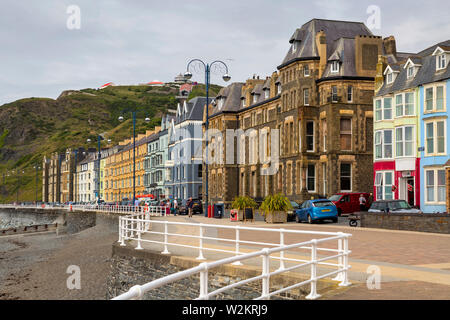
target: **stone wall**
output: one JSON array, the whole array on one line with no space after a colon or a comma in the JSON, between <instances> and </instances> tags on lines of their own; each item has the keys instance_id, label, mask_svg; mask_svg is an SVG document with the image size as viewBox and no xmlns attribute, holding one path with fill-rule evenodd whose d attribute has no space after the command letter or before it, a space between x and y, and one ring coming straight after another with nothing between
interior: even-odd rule
<instances>
[{"instance_id":1,"label":"stone wall","mask_svg":"<svg viewBox=\"0 0 450 320\"><path fill-rule=\"evenodd\" d=\"M450 234L450 215L446 214L413 214L391 213L365 213L360 213L361 223L361 227L380 228L386 229L403 230L438 233L443 233Z\"/></svg>"},{"instance_id":2,"label":"stone wall","mask_svg":"<svg viewBox=\"0 0 450 320\"><path fill-rule=\"evenodd\" d=\"M136 251L132 246L123 247L114 243L111 261L111 272L107 284L107 299L113 298L127 291L134 285L142 285L146 283L183 270L197 266L199 261L191 258L166 255L145 250ZM180 280L148 292L144 296L143 300L185 300L194 299L199 296L199 275L195 275L188 278ZM229 284L260 275L261 270L247 266L238 266L226 265L208 271L209 284L208 293ZM234 299L249 300L261 295L261 281L256 281L236 288L228 290L216 296L216 299L236 300ZM306 280L310 275L302 276L288 273L281 276L271 277L270 281L271 291ZM302 299L309 294L310 286L306 285L276 297L276 299ZM318 293L336 288L337 283L325 280L318 282Z\"/></svg>"}]
</instances>

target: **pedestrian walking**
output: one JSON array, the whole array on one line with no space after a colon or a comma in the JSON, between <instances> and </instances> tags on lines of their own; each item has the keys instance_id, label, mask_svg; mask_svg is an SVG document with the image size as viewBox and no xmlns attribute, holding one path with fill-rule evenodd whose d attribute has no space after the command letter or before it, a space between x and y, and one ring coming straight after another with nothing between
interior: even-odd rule
<instances>
[{"instance_id":1,"label":"pedestrian walking","mask_svg":"<svg viewBox=\"0 0 450 320\"><path fill-rule=\"evenodd\" d=\"M189 217L190 219L192 216L192 204L193 206L192 198L190 197L187 203L187 205Z\"/></svg>"},{"instance_id":2,"label":"pedestrian walking","mask_svg":"<svg viewBox=\"0 0 450 320\"><path fill-rule=\"evenodd\" d=\"M178 203L176 199L174 199L173 202L174 212L174 216L178 215L177 214L178 208Z\"/></svg>"},{"instance_id":3,"label":"pedestrian walking","mask_svg":"<svg viewBox=\"0 0 450 320\"><path fill-rule=\"evenodd\" d=\"M361 194L359 199L360 211L365 211L366 209L366 200L363 194Z\"/></svg>"}]
</instances>

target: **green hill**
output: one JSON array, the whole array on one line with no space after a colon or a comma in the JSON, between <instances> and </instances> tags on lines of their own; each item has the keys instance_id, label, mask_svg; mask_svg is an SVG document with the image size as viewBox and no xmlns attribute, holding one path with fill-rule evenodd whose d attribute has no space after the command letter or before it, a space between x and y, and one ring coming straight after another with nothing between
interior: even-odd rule
<instances>
[{"instance_id":1,"label":"green hill","mask_svg":"<svg viewBox=\"0 0 450 320\"><path fill-rule=\"evenodd\" d=\"M88 89L64 91L56 100L47 98L29 98L20 100L0 106L0 202L10 202L15 201L19 189L19 201L35 201L36 172L33 168L36 164L41 167L44 154L50 155L54 151L62 152L68 147L96 148L96 138L98 134L103 134L107 139L111 139L113 145L132 135L131 111L136 109L137 115L136 134L142 133L160 124L161 117L167 110L176 108L178 90L174 85L167 84L163 87L135 86L115 86L102 89ZM205 94L204 85L197 85L191 94L189 98ZM38 193L38 199L41 199L42 187L42 171L39 171L37 187ZM220 90L220 86L212 85L209 94L213 97ZM127 120L122 123L117 120L120 114ZM149 123L144 122L145 117L152 119ZM85 141L89 138L93 141L89 144ZM17 172L21 173L19 178Z\"/></svg>"}]
</instances>

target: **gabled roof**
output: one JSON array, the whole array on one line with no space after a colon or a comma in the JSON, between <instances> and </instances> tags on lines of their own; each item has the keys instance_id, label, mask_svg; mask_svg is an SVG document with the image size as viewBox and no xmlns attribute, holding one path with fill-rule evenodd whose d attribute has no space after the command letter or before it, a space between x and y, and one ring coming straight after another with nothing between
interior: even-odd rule
<instances>
[{"instance_id":1,"label":"gabled roof","mask_svg":"<svg viewBox=\"0 0 450 320\"><path fill-rule=\"evenodd\" d=\"M411 65L416 67L421 66L422 58L420 57L409 57L403 67L404 68L406 69L407 68Z\"/></svg>"},{"instance_id":2,"label":"gabled roof","mask_svg":"<svg viewBox=\"0 0 450 320\"><path fill-rule=\"evenodd\" d=\"M432 55L438 46L442 46L447 44L450 45L450 40L445 41L430 47L416 54L412 58L410 53L411 61L421 62L421 66L413 79L407 79L407 70L404 66L408 63L409 59L398 65L400 71L393 83L388 85L384 84L377 93L376 96L382 96L388 94L417 87L426 84L440 81L450 79L450 64L447 64L447 68L436 73L436 58ZM396 65L389 65L390 68ZM386 74L385 70L384 74Z\"/></svg>"},{"instance_id":3,"label":"gabled roof","mask_svg":"<svg viewBox=\"0 0 450 320\"><path fill-rule=\"evenodd\" d=\"M222 112L236 112L239 110L241 103L240 98L241 100L241 94L244 83L238 82L234 82L229 85L221 89L216 97L217 100L220 97L224 97L226 101L224 101L221 109L219 109L217 104L211 107L210 106L209 117L211 117Z\"/></svg>"},{"instance_id":4,"label":"gabled roof","mask_svg":"<svg viewBox=\"0 0 450 320\"><path fill-rule=\"evenodd\" d=\"M334 42L341 38L354 38L359 35L373 36L372 32L361 22L338 21L334 20L316 19L312 19L294 32L289 41L292 44L287 53L280 66L277 67L280 68L296 60L320 58L317 49L315 39L316 33L322 30L326 33L327 53L327 57L331 56L331 55L334 50ZM293 49L293 41L299 41L295 52Z\"/></svg>"},{"instance_id":5,"label":"gabled roof","mask_svg":"<svg viewBox=\"0 0 450 320\"><path fill-rule=\"evenodd\" d=\"M175 122L177 124L185 121L192 120L202 120L203 118L203 107L205 106L206 102L206 97L196 97L192 99L186 102L187 101L184 102L182 107L180 107L181 115L177 114ZM209 103L212 99L210 98Z\"/></svg>"}]
</instances>

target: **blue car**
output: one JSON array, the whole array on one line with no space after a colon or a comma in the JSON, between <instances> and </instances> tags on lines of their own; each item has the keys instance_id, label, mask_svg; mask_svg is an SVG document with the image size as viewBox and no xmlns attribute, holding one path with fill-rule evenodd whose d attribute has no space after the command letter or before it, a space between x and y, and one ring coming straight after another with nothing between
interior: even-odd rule
<instances>
[{"instance_id":1,"label":"blue car","mask_svg":"<svg viewBox=\"0 0 450 320\"><path fill-rule=\"evenodd\" d=\"M325 220L331 220L334 222L338 222L338 212L336 207L330 200L324 199L317 199L315 200L308 200L303 203L300 208L295 210L296 217L296 222L299 223L303 221L307 221L309 223L313 223L314 221Z\"/></svg>"}]
</instances>

